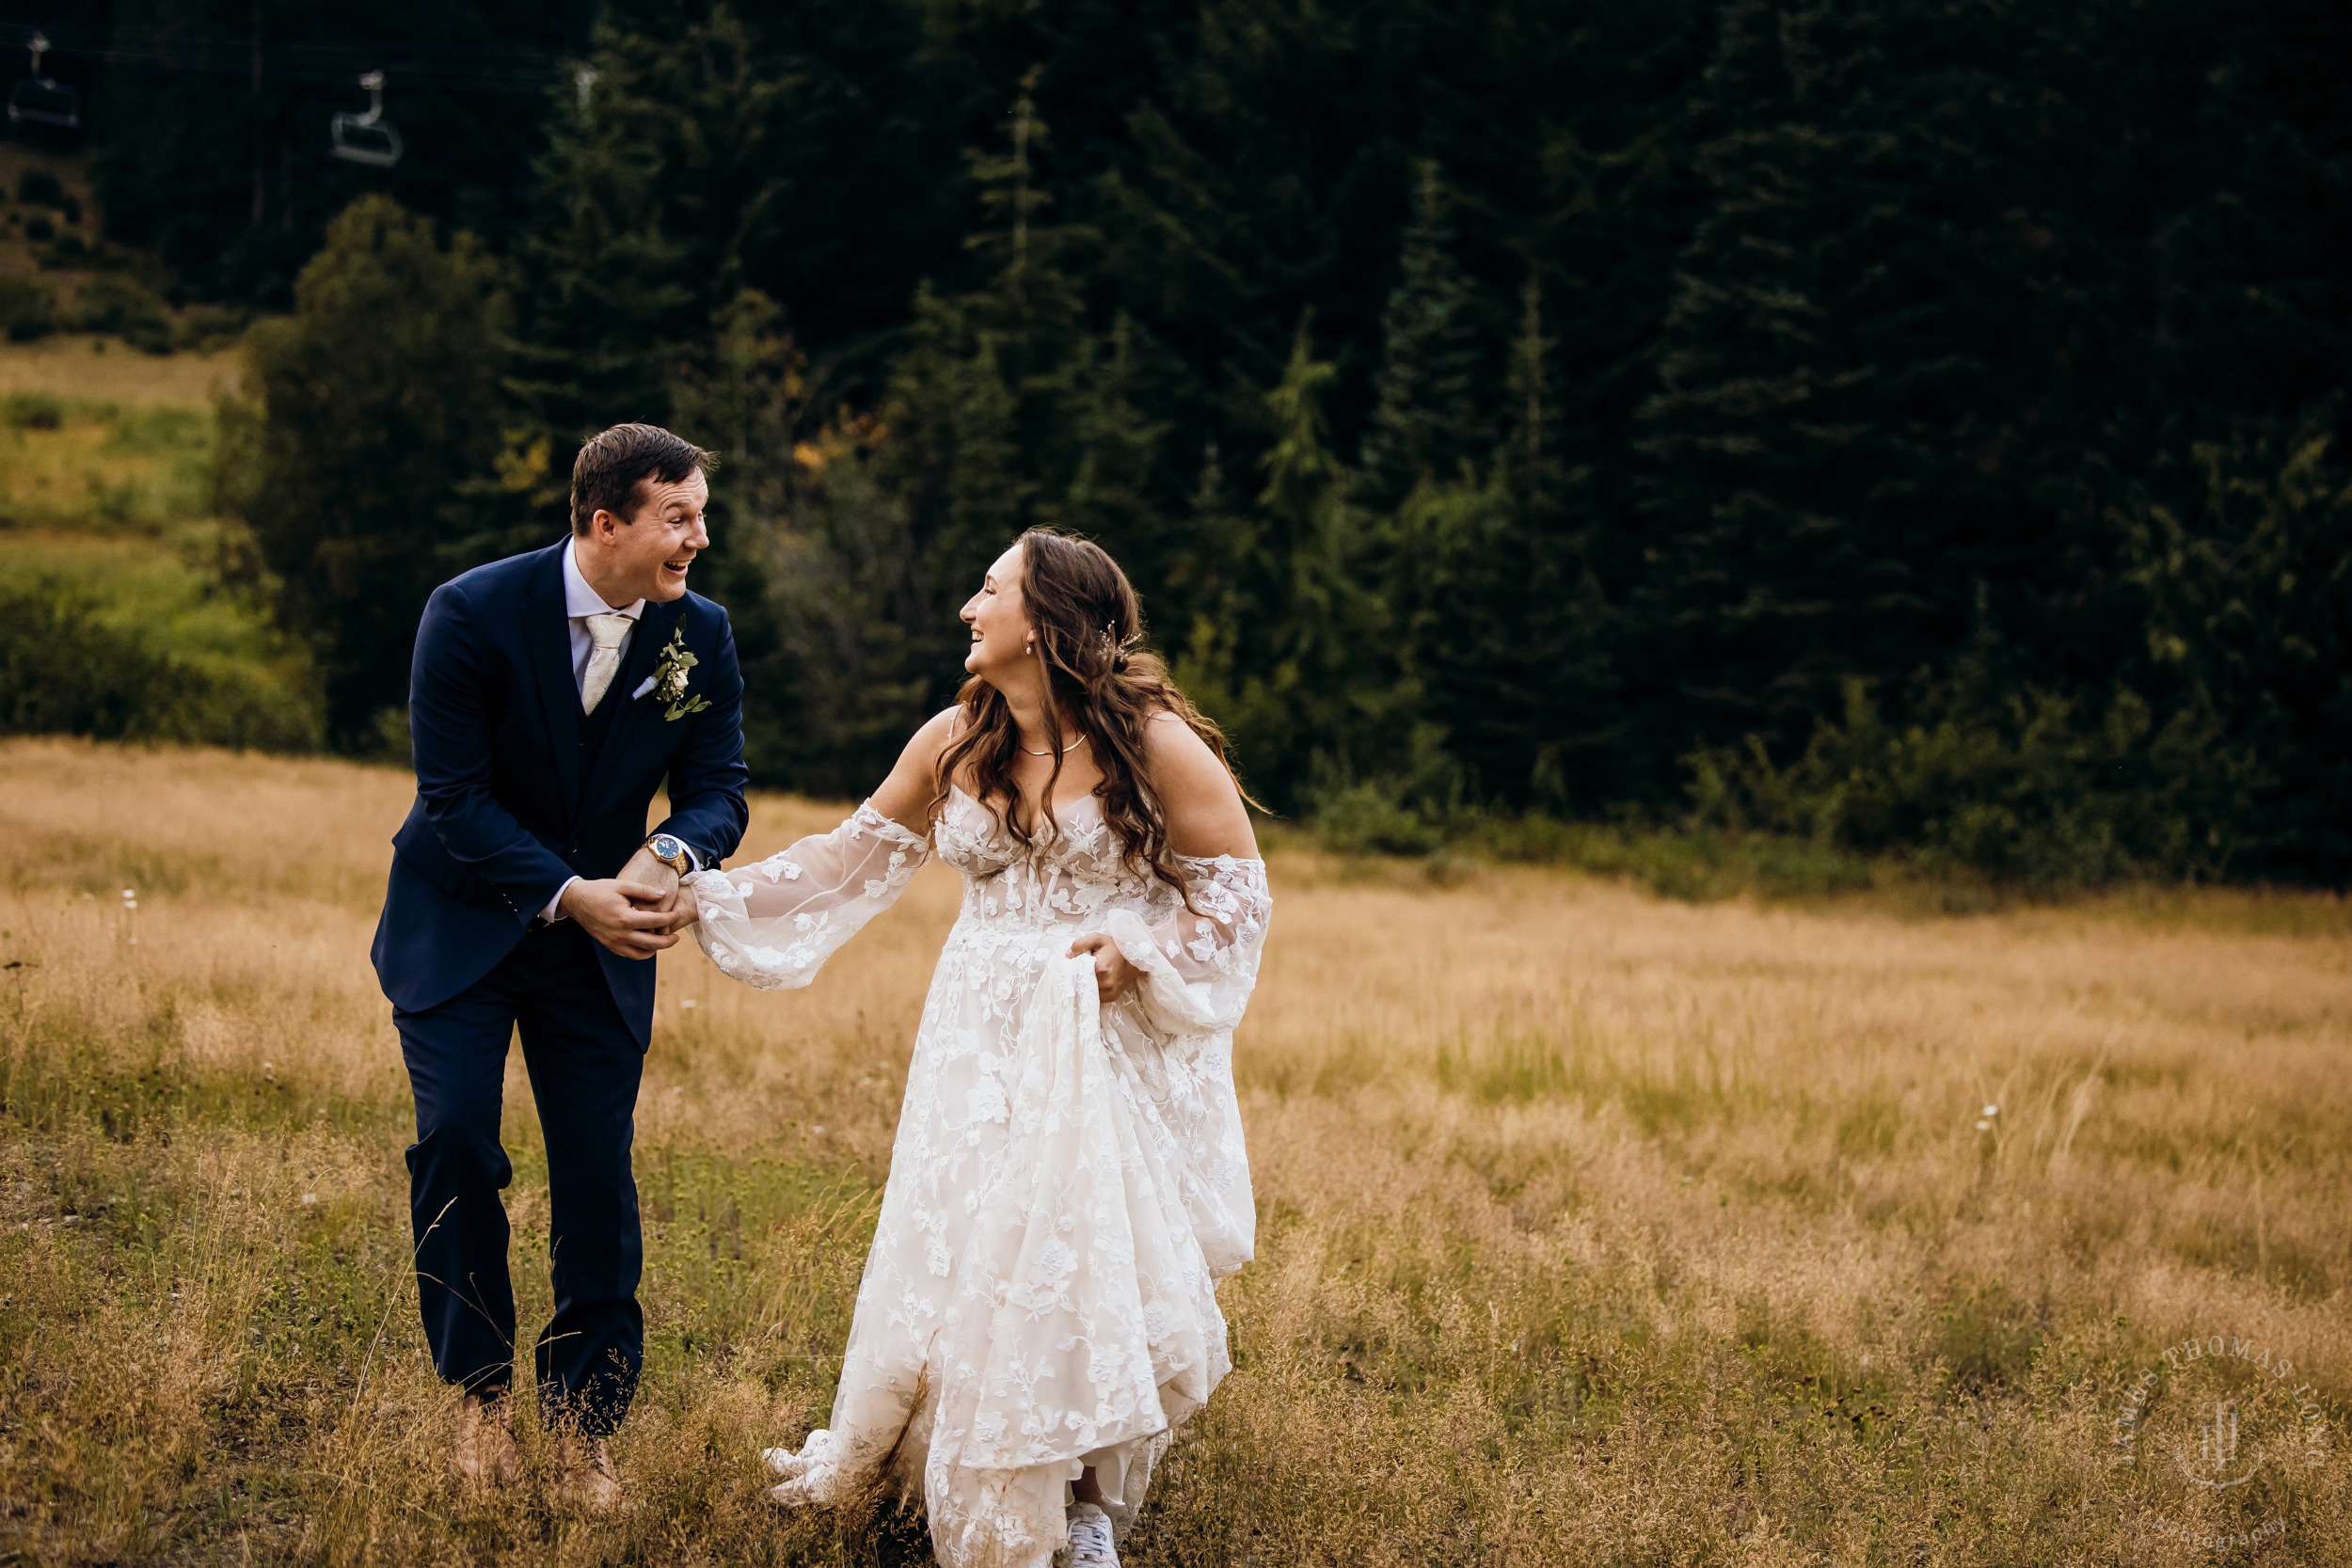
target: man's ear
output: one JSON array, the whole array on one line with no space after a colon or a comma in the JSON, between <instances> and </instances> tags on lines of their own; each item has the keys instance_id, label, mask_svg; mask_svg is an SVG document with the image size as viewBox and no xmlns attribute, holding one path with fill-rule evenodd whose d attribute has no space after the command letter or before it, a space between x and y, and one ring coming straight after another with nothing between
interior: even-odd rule
<instances>
[{"instance_id":1,"label":"man's ear","mask_svg":"<svg viewBox=\"0 0 2352 1568\"><path fill-rule=\"evenodd\" d=\"M607 510L599 508L591 517L590 535L600 543L609 544L616 537L618 530L625 525L625 520Z\"/></svg>"}]
</instances>

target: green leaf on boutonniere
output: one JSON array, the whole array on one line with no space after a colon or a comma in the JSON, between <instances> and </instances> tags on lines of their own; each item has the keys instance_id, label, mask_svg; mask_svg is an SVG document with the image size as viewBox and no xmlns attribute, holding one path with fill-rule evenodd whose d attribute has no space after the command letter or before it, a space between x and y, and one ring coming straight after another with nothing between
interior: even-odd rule
<instances>
[{"instance_id":1,"label":"green leaf on boutonniere","mask_svg":"<svg viewBox=\"0 0 2352 1568\"><path fill-rule=\"evenodd\" d=\"M654 696L670 705L664 716L666 721L673 721L711 706L706 698L688 695L690 673L699 662L699 658L685 647L681 626L675 630L671 642L662 649L656 665L654 676Z\"/></svg>"}]
</instances>

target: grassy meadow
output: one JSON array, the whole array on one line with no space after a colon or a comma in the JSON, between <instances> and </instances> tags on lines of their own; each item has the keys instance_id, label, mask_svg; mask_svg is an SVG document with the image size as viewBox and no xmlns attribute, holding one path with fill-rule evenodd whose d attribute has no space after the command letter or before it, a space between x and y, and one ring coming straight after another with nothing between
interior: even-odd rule
<instances>
[{"instance_id":1,"label":"grassy meadow","mask_svg":"<svg viewBox=\"0 0 2352 1568\"><path fill-rule=\"evenodd\" d=\"M0 663L9 670L11 690L0 696L9 725L300 749L315 745L320 725L316 683L308 651L270 625L258 586L231 587L223 569L239 546L214 512L217 422L206 390L235 372L233 355L91 353L106 341L53 338L0 346ZM44 705L64 709L35 718L18 707ZM87 372L110 367L129 373L107 378Z\"/></svg>"},{"instance_id":2,"label":"grassy meadow","mask_svg":"<svg viewBox=\"0 0 2352 1568\"><path fill-rule=\"evenodd\" d=\"M2352 1561L2352 1510L2335 1423L2352 1388L2346 1230L2352 913L2329 898L2181 893L1943 919L1857 897L1808 907L1678 903L1573 873L1343 863L1284 849L1267 967L1237 1054L1261 1214L1259 1259L1222 1288L1239 1370L1172 1449L1129 1564L2159 1564ZM757 994L724 981L691 948L666 957L635 1155L647 1222L648 1376L617 1448L635 1505L606 1521L555 1511L536 1435L522 1487L469 1495L442 1478L453 1400L432 1378L415 1315L402 1150L413 1132L395 1037L365 957L405 777L340 763L17 739L0 761L0 1562L922 1563L922 1531L904 1518L782 1513L766 1502L756 1451L824 1419L926 981L958 890L937 866L803 992ZM545 1159L517 1055L505 1102L522 1322L547 1314ZM2232 1488L2191 1485L2173 1456L2231 1397L2259 1475ZM746 856L836 820L837 806L759 797ZM2137 1468L2111 1465L2125 1390L2139 1387Z\"/></svg>"}]
</instances>

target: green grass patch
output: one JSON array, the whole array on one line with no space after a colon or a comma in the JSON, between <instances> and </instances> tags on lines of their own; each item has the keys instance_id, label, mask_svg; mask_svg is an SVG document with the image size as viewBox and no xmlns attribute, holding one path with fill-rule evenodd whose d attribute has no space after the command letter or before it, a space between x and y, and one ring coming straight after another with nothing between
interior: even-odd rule
<instances>
[{"instance_id":1,"label":"green grass patch","mask_svg":"<svg viewBox=\"0 0 2352 1568\"><path fill-rule=\"evenodd\" d=\"M175 523L203 517L212 512L215 420L207 409L167 405L143 407L25 390L0 400L0 527L158 532Z\"/></svg>"},{"instance_id":2,"label":"green grass patch","mask_svg":"<svg viewBox=\"0 0 2352 1568\"><path fill-rule=\"evenodd\" d=\"M127 405L24 390L0 399L0 526L18 530L0 555L0 732L80 734L110 738L190 741L286 751L314 750L320 739L319 698L308 650L276 631L255 602L224 587L218 567L226 546L220 525L210 517L215 421L208 410L174 405Z\"/></svg>"}]
</instances>

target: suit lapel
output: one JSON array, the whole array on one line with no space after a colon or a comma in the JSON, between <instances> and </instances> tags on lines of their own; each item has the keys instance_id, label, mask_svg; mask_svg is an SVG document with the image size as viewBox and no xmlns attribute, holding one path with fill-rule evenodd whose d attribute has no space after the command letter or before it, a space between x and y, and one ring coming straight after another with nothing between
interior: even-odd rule
<instances>
[{"instance_id":1,"label":"suit lapel","mask_svg":"<svg viewBox=\"0 0 2352 1568\"><path fill-rule=\"evenodd\" d=\"M591 777L584 784L583 804L594 804L600 787L618 765L618 758L630 743L635 728L647 721L647 711L661 705L651 695L639 699L632 695L651 673L682 612L683 600L667 604L646 603L632 636L627 661L612 689L613 699L623 704L613 715Z\"/></svg>"},{"instance_id":2,"label":"suit lapel","mask_svg":"<svg viewBox=\"0 0 2352 1568\"><path fill-rule=\"evenodd\" d=\"M532 573L532 593L520 606L520 614L562 792L567 822L579 818L581 784L578 770L580 695L572 669L562 567L562 544L549 551L544 564Z\"/></svg>"}]
</instances>

